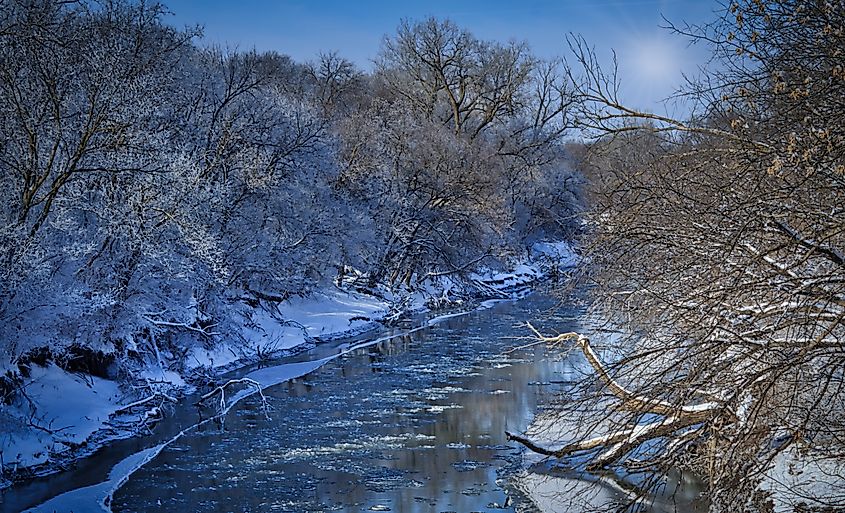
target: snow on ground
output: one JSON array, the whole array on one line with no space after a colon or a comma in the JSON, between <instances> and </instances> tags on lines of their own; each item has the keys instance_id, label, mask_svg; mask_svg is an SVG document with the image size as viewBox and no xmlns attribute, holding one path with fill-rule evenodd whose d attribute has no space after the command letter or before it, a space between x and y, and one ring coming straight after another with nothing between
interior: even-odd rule
<instances>
[{"instance_id":1,"label":"snow on ground","mask_svg":"<svg viewBox=\"0 0 845 513\"><path fill-rule=\"evenodd\" d=\"M181 375L175 371L163 369L159 367L148 367L137 374L143 380L150 382L167 383L177 387L185 387L186 383Z\"/></svg>"},{"instance_id":2,"label":"snow on ground","mask_svg":"<svg viewBox=\"0 0 845 513\"><path fill-rule=\"evenodd\" d=\"M241 340L219 344L211 349L196 346L189 355L187 363L189 368L206 367L217 368L229 365L242 359L293 348L315 339L326 339L355 334L374 327L374 322L384 318L390 306L382 299L353 292L347 292L337 289L329 289L317 292L307 297L295 297L280 305L276 312L257 309L253 312L250 325L245 326L240 335Z\"/></svg>"},{"instance_id":3,"label":"snow on ground","mask_svg":"<svg viewBox=\"0 0 845 513\"><path fill-rule=\"evenodd\" d=\"M130 455L119 462L112 468L106 480L97 484L72 490L57 496L27 511L27 513L82 512L99 510L107 513L111 512L109 504L114 493L139 469L154 458L166 447L178 440L185 434L212 420L212 417L186 428L165 442ZM286 364L260 369L247 374L246 378L257 381L262 389L308 374L336 356L318 360ZM257 392L254 388L244 388L228 399L225 409L219 414L224 415L239 402Z\"/></svg>"},{"instance_id":4,"label":"snow on ground","mask_svg":"<svg viewBox=\"0 0 845 513\"><path fill-rule=\"evenodd\" d=\"M373 320L379 319L388 311L388 305L383 301L374 297L335 289L320 292L306 298L294 298L286 302L280 309L281 317L303 327L306 334L313 338L323 338L350 331L355 331L371 324Z\"/></svg>"},{"instance_id":5,"label":"snow on ground","mask_svg":"<svg viewBox=\"0 0 845 513\"><path fill-rule=\"evenodd\" d=\"M189 352L185 365L188 372L201 368L218 369L253 361L258 356L267 356L311 342L360 333L376 326L376 322L401 311L419 311L426 305L438 306L435 295L448 299L460 285L450 277L441 277L437 283L428 284L401 299L383 290L385 299L370 295L333 288L324 289L306 297L296 297L280 305L275 311L255 309L240 332L209 349L198 345ZM34 366L25 388L28 398L0 411L0 460L7 468L18 469L48 462L52 456L66 452L71 447L86 441L93 434L104 427L116 410L138 398L122 395L117 383L96 377L72 375L52 364L47 367ZM520 263L510 272L485 270L470 276L487 297L510 297L547 275L551 266L558 268L574 265L576 257L567 243L537 243L530 249L533 260ZM261 384L262 388L305 374L323 364L323 360L259 370L247 376ZM150 383L165 383L181 389L187 388L183 375L154 365L137 372L136 376ZM429 320L430 325L460 313ZM47 430L34 428L33 422ZM481 307L491 306L486 301Z\"/></svg>"},{"instance_id":6,"label":"snow on ground","mask_svg":"<svg viewBox=\"0 0 845 513\"><path fill-rule=\"evenodd\" d=\"M45 367L33 366L29 377L25 381L27 399L21 397L17 403L4 408L2 422L11 424L0 431L0 449L5 465L29 466L46 462L51 455L67 451L70 445L81 443L98 430L104 427L111 414L118 409L122 401L122 395L116 382L90 376L82 377L68 373L54 364ZM13 429L15 423L19 429Z\"/></svg>"},{"instance_id":7,"label":"snow on ground","mask_svg":"<svg viewBox=\"0 0 845 513\"><path fill-rule=\"evenodd\" d=\"M845 467L840 460L817 457L812 451L801 452L794 448L780 453L775 457L764 477L760 488L770 493L775 513L789 512L814 508L822 509L833 506L832 510L840 511L845 509L845 495L843 495L843 482L845 482Z\"/></svg>"},{"instance_id":8,"label":"snow on ground","mask_svg":"<svg viewBox=\"0 0 845 513\"><path fill-rule=\"evenodd\" d=\"M471 279L487 288L506 294L520 288L527 287L534 282L541 278L544 274L538 265L525 264L523 263L516 266L512 271L504 272L486 269L470 275Z\"/></svg>"},{"instance_id":9,"label":"snow on ground","mask_svg":"<svg viewBox=\"0 0 845 513\"><path fill-rule=\"evenodd\" d=\"M162 444L141 451L126 458L113 467L106 481L64 493L29 510L28 513L47 513L59 511L91 511L98 509L107 512L112 512L108 505L114 492L135 472L158 455L164 448L180 439L186 433L212 420L212 417L186 428ZM305 375L317 369L326 363L358 349L380 343L394 338L401 337L458 316L467 315L470 311L434 317L424 324L400 333L391 334L351 346L337 354L317 360L284 364L258 369L249 373L244 377L257 382L261 390ZM246 387L229 397L223 410L219 414L224 415L240 401L257 393L256 388Z\"/></svg>"},{"instance_id":10,"label":"snow on ground","mask_svg":"<svg viewBox=\"0 0 845 513\"><path fill-rule=\"evenodd\" d=\"M574 251L571 244L567 242L561 241L559 242L539 242L534 244L530 250L530 256L533 261L548 262L560 268L564 268L571 267L577 264L579 257Z\"/></svg>"},{"instance_id":11,"label":"snow on ground","mask_svg":"<svg viewBox=\"0 0 845 513\"><path fill-rule=\"evenodd\" d=\"M470 279L484 291L496 293L502 296L510 296L528 288L534 283L553 274L560 272L577 264L579 258L568 242L537 242L530 247L528 259L518 263L509 271L482 269L475 273L470 273Z\"/></svg>"},{"instance_id":12,"label":"snow on ground","mask_svg":"<svg viewBox=\"0 0 845 513\"><path fill-rule=\"evenodd\" d=\"M116 382L95 377L70 374L53 364L47 367L33 366L30 378L25 381L25 388L28 399L21 397L18 403L0 410L0 455L5 466L15 469L39 465L68 450L70 446L84 442L95 432L106 427L106 423L119 408L135 399L122 394ZM266 353L295 347L315 338L327 338L355 333L374 326L374 321L383 317L388 310L386 302L377 298L335 290L326 290L305 298L295 298L281 306L274 316L257 309L250 326L245 327L239 340L221 343L213 349L195 348L185 364L189 370L202 366L217 368L253 358L260 350ZM174 371L151 366L139 371L136 376L148 382L165 383L183 389L187 386L183 376ZM33 423L46 429L35 428Z\"/></svg>"}]
</instances>

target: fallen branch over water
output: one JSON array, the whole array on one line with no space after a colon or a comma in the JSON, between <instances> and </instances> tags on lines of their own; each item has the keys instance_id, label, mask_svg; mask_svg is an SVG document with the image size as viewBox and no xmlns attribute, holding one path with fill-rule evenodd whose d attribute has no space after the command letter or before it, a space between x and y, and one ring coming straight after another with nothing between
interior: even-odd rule
<instances>
[{"instance_id":1,"label":"fallen branch over water","mask_svg":"<svg viewBox=\"0 0 845 513\"><path fill-rule=\"evenodd\" d=\"M575 339L586 359L606 388L618 399L622 402L621 408L637 413L657 415L663 417L659 420L642 424L633 424L606 434L567 444L557 449L549 449L524 436L506 432L507 438L521 444L535 453L560 458L577 453L605 448L592 459L588 469L599 469L619 461L633 450L649 440L669 436L696 425L709 422L720 416L725 416L730 423L736 420L736 415L725 407L722 402L716 401L692 405L678 405L656 398L638 394L629 390L612 377L593 349L588 338L575 332L564 333L551 337L543 335L530 324L528 325L537 338L535 342L509 350L509 352L543 343L554 346L568 340Z\"/></svg>"},{"instance_id":2,"label":"fallen branch over water","mask_svg":"<svg viewBox=\"0 0 845 513\"><path fill-rule=\"evenodd\" d=\"M251 387L255 388L257 394L260 396L263 410L266 418L270 420L267 399L259 382L249 378L240 378L238 379L232 379L203 395L195 404L200 405L204 403L209 399L218 394L220 395L218 410L220 412L226 411L226 389L230 386L237 384L245 384Z\"/></svg>"}]
</instances>

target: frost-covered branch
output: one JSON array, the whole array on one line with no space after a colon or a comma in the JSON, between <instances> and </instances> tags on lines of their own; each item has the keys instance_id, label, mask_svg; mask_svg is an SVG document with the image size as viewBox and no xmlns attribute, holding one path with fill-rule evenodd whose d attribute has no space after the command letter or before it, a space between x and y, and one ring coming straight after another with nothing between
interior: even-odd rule
<instances>
[{"instance_id":1,"label":"frost-covered branch","mask_svg":"<svg viewBox=\"0 0 845 513\"><path fill-rule=\"evenodd\" d=\"M210 338L221 335L221 333L210 331L209 330L215 326L213 324L205 327L197 327L181 322L165 321L157 320L147 315L143 316L143 318L152 324L159 327L176 328L199 334L200 335Z\"/></svg>"},{"instance_id":2,"label":"frost-covered branch","mask_svg":"<svg viewBox=\"0 0 845 513\"><path fill-rule=\"evenodd\" d=\"M259 396L265 416L269 419L269 407L261 385L256 381L249 378L229 379L226 383L216 387L202 396L196 401L196 405L200 405L219 394L218 411L223 412L227 410L226 393L226 389L232 385L245 384L254 389Z\"/></svg>"},{"instance_id":3,"label":"frost-covered branch","mask_svg":"<svg viewBox=\"0 0 845 513\"><path fill-rule=\"evenodd\" d=\"M629 426L609 433L575 442L553 450L543 447L523 436L507 433L508 438L520 442L531 450L548 456L563 457L577 452L588 451L603 447L606 449L591 460L591 467L598 468L615 463L631 451L649 440L674 434L686 428L710 421L719 415L735 419L736 416L727 411L723 402L714 402L691 405L675 405L662 400L633 393L611 376L593 349L588 338L575 332L562 333L555 336L544 336L529 323L528 327L532 330L537 338L536 343L556 345L568 340L575 339L584 356L606 388L621 402L621 408L635 412L639 415L649 414L663 416L663 420ZM519 348L531 347L529 344Z\"/></svg>"}]
</instances>

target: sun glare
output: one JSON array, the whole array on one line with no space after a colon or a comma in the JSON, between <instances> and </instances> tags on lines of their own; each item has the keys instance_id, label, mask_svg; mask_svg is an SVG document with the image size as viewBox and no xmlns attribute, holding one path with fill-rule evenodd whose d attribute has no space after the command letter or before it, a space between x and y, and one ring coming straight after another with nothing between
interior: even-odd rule
<instances>
[{"instance_id":1,"label":"sun glare","mask_svg":"<svg viewBox=\"0 0 845 513\"><path fill-rule=\"evenodd\" d=\"M626 81L626 88L634 101L644 101L648 99L649 103L667 98L674 93L683 81L681 70L683 66L682 43L659 34L645 35L633 35L618 53L621 77Z\"/></svg>"},{"instance_id":2,"label":"sun glare","mask_svg":"<svg viewBox=\"0 0 845 513\"><path fill-rule=\"evenodd\" d=\"M678 73L679 65L677 52L667 41L654 38L649 40L643 40L634 44L632 49L634 69L639 79L643 81L665 81L672 78Z\"/></svg>"}]
</instances>

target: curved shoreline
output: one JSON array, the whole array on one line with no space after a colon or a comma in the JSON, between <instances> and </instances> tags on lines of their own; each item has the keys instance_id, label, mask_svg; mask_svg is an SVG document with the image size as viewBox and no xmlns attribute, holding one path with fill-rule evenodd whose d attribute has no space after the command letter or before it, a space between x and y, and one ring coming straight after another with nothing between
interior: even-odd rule
<instances>
[{"instance_id":1,"label":"curved shoreline","mask_svg":"<svg viewBox=\"0 0 845 513\"><path fill-rule=\"evenodd\" d=\"M164 449L193 430L226 415L241 401L258 393L257 388L247 388L236 393L228 400L226 406L216 414L191 425L183 429L163 442L133 453L114 464L107 472L107 477L98 483L61 492L46 500L27 507L24 511L49 513L55 511L85 508L89 510L97 508L110 513L109 503L114 493L138 470L155 457ZM452 318L467 315L480 309L488 308L494 303L513 299L496 299L483 301L470 309L435 316L417 325L399 332L378 337L358 343L352 343L345 347L346 343L338 344L336 353L322 358L300 362L285 363L249 371L238 377L247 378L258 382L262 391L270 387L278 385L305 375L338 358L354 351L417 332ZM73 460L75 462L84 459L105 448L119 439L105 439L97 447ZM57 468L55 471L20 483L24 485L36 481L41 477L47 477L63 470ZM345 335L339 334L330 338L335 341L362 335L363 333ZM16 488L14 484L3 492L10 493ZM186 397L181 399L179 403L186 403ZM239 367L244 370L249 364ZM228 372L237 372L236 368Z\"/></svg>"},{"instance_id":2,"label":"curved shoreline","mask_svg":"<svg viewBox=\"0 0 845 513\"><path fill-rule=\"evenodd\" d=\"M490 289L498 291L496 296L470 298L471 309L434 316L401 332L375 338L358 343L343 341L361 337L384 326L383 321L391 315L388 311L379 312L380 317L369 319L367 323L336 332L322 333L315 337L306 337L300 344L281 349L273 360L294 359L306 351L317 351L330 345L338 351L326 357L292 364L284 364L250 371L246 369L257 363L241 357L212 369L213 378L221 378L227 375L254 378L261 383L261 390L306 374L332 360L356 350L424 329L450 318L469 314L480 309L486 309L498 302L518 299L532 293L538 283L547 280L550 268L565 269L574 265L577 259L572 257L564 261L547 262L537 261L530 265L520 264L512 273L504 272L484 276L474 275L473 281L491 284ZM3 507L8 500L0 500L0 513L42 506L62 496L84 488L102 485L113 480L113 476L105 477L107 472L122 466L130 456L152 448L137 449L144 435L130 430L116 431L110 428L102 428L89 437L83 445L48 463L44 469L38 469L30 476L0 485L0 497L8 496L17 490L29 488L35 490L29 495L39 497L15 501L18 509L12 510ZM89 472L104 478L97 482L90 480L90 485L76 483L71 486L61 486L59 491L45 493L37 489L45 481L60 475L73 482L73 475L69 470L85 462L91 463L109 447L122 442L137 447L128 457L101 468L90 468ZM402 317L432 314L433 310L418 303L410 305L401 313ZM313 364L304 372L280 376L271 370L290 365ZM197 390L192 386L184 384L176 407L184 407ZM239 401L258 392L251 387L232 397L233 402L226 408L224 414ZM195 423L176 434L174 439L166 439L156 453L199 424ZM119 487L119 483L101 499L105 501ZM127 477L144 465L145 461L128 471ZM45 495L51 498L41 500ZM164 440L160 434L158 441Z\"/></svg>"}]
</instances>

